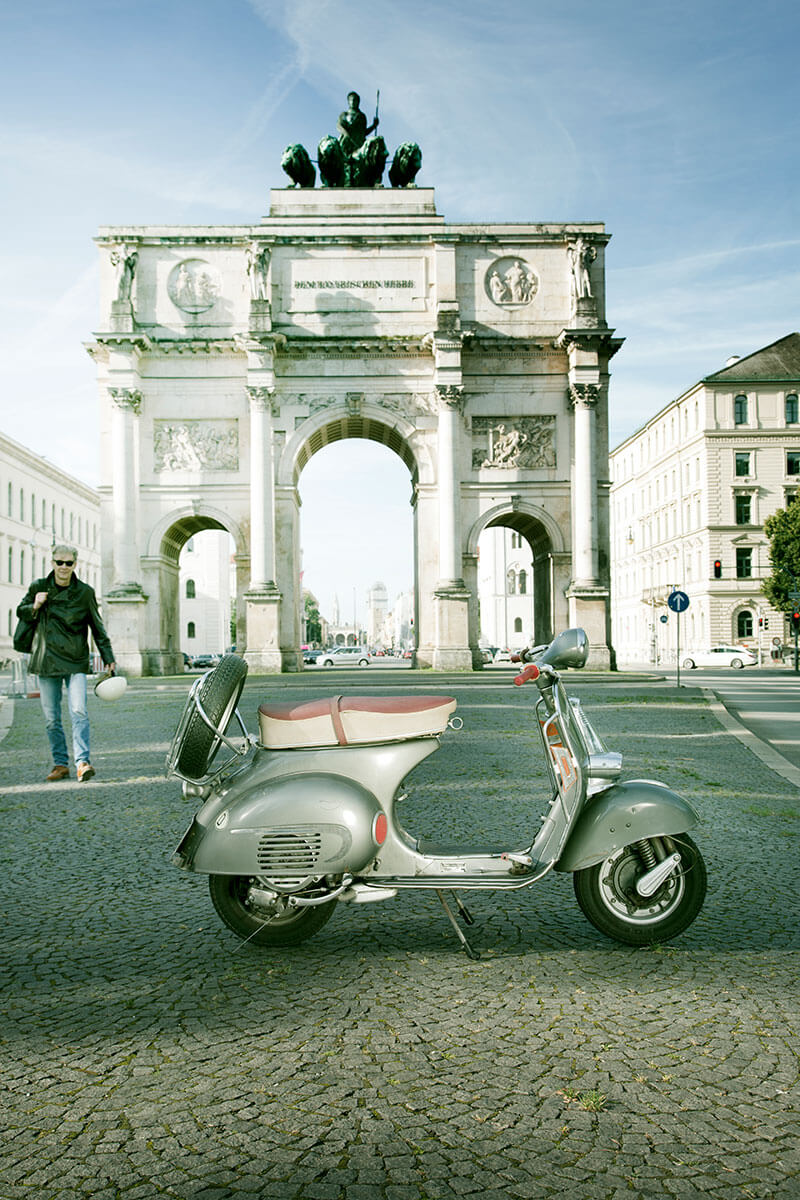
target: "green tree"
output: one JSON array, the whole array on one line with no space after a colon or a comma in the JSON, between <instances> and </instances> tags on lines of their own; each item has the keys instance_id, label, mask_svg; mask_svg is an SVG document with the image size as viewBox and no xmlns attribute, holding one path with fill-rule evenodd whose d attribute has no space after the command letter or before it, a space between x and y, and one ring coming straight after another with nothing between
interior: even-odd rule
<instances>
[{"instance_id":1,"label":"green tree","mask_svg":"<svg viewBox=\"0 0 800 1200\"><path fill-rule=\"evenodd\" d=\"M795 497L785 509L779 510L765 519L764 530L770 541L769 553L773 572L763 582L763 593L772 606L782 612L791 612L795 604L788 593L800 589L800 497Z\"/></svg>"},{"instance_id":2,"label":"green tree","mask_svg":"<svg viewBox=\"0 0 800 1200\"><path fill-rule=\"evenodd\" d=\"M304 592L304 610L306 630L306 641L309 643L321 643L322 637L322 626L317 599L309 592Z\"/></svg>"}]
</instances>

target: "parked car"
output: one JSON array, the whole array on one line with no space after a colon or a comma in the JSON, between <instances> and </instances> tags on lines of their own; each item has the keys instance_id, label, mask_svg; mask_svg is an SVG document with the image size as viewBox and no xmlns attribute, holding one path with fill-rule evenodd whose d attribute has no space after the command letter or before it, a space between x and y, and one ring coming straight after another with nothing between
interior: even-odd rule
<instances>
[{"instance_id":1,"label":"parked car","mask_svg":"<svg viewBox=\"0 0 800 1200\"><path fill-rule=\"evenodd\" d=\"M496 651L493 661L497 664L500 663L511 664L512 660L511 651L507 648L501 648Z\"/></svg>"},{"instance_id":2,"label":"parked car","mask_svg":"<svg viewBox=\"0 0 800 1200\"><path fill-rule=\"evenodd\" d=\"M352 665L365 666L369 665L370 659L369 653L364 647L356 646L337 646L330 650L324 651L317 660L318 664L324 667L343 666Z\"/></svg>"},{"instance_id":3,"label":"parked car","mask_svg":"<svg viewBox=\"0 0 800 1200\"><path fill-rule=\"evenodd\" d=\"M206 654L197 656L192 659L192 668L206 670L216 667L221 660L221 656L217 654Z\"/></svg>"},{"instance_id":4,"label":"parked car","mask_svg":"<svg viewBox=\"0 0 800 1200\"><path fill-rule=\"evenodd\" d=\"M307 648L303 650L303 661L305 665L312 665L316 664L319 658L323 654L323 650Z\"/></svg>"},{"instance_id":5,"label":"parked car","mask_svg":"<svg viewBox=\"0 0 800 1200\"><path fill-rule=\"evenodd\" d=\"M757 657L745 647L741 646L720 645L706 649L689 651L682 659L682 665L686 670L701 666L741 668L757 664Z\"/></svg>"}]
</instances>

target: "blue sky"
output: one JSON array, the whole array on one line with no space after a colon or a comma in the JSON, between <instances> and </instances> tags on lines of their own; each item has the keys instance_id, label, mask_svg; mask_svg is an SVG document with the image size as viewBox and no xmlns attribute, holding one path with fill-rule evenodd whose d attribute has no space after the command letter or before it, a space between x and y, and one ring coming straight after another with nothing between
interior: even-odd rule
<instances>
[{"instance_id":1,"label":"blue sky","mask_svg":"<svg viewBox=\"0 0 800 1200\"><path fill-rule=\"evenodd\" d=\"M82 347L97 326L97 253L92 238L101 224L250 223L266 212L269 188L285 185L279 155L290 140L313 146L334 123L349 89L359 90L369 113L377 87L381 92L381 130L390 145L416 139L424 152L419 184L435 188L438 209L449 221L604 221L612 237L607 254L608 317L626 343L612 362L611 409L612 446L701 376L800 327L800 225L798 218L797 8L790 0L660 0L462 1L411 0L33 0L0 7L3 197L0 347L1 430L92 484L98 477L97 399L93 364ZM342 462L332 448L311 461L302 480L306 580L325 597L337 568L324 557L335 536L323 523L334 479L341 491ZM394 525L389 538L365 527L365 509L355 491L345 502L355 536L371 539L341 585L342 599L381 576L393 592L407 568L411 551L382 560L375 542L408 545L408 536ZM380 447L361 447L350 478L355 486L377 471L395 520L407 521L408 477L402 465L380 458Z\"/></svg>"}]
</instances>

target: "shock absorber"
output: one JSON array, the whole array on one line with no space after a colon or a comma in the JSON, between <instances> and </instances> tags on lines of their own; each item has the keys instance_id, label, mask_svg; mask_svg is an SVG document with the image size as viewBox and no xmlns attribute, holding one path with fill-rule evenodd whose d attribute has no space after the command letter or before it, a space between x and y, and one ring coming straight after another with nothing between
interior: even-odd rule
<instances>
[{"instance_id":1,"label":"shock absorber","mask_svg":"<svg viewBox=\"0 0 800 1200\"><path fill-rule=\"evenodd\" d=\"M635 842L635 846L647 871L657 865L657 860L651 844L648 838Z\"/></svg>"}]
</instances>

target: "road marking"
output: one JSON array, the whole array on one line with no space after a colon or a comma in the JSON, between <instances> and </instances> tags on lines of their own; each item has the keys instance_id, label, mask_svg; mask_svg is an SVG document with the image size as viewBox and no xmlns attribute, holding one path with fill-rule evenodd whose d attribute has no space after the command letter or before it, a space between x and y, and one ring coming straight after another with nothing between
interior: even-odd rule
<instances>
[{"instance_id":1,"label":"road marking","mask_svg":"<svg viewBox=\"0 0 800 1200\"><path fill-rule=\"evenodd\" d=\"M704 688L703 692L714 714L727 731L733 734L759 758L765 765L791 783L800 791L800 770L770 745L744 726L732 716L714 691Z\"/></svg>"}]
</instances>

